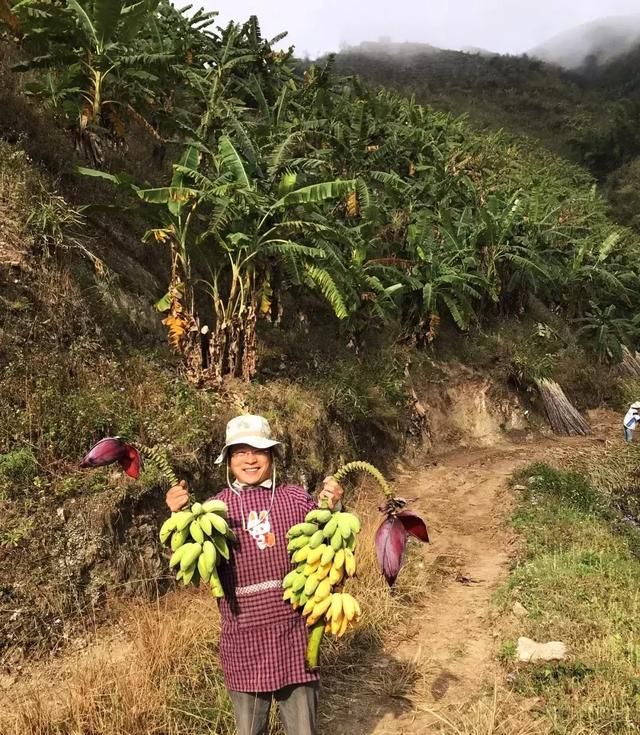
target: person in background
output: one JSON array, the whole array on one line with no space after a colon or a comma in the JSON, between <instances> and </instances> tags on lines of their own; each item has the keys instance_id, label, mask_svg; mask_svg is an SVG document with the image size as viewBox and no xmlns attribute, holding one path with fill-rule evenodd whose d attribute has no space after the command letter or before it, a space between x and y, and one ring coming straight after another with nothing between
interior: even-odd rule
<instances>
[{"instance_id":1,"label":"person in background","mask_svg":"<svg viewBox=\"0 0 640 735\"><path fill-rule=\"evenodd\" d=\"M281 719L287 735L316 735L319 676L305 668L305 660L308 632L304 618L282 599L282 579L291 569L287 547L287 530L301 521L317 504L303 487L276 482L276 459L281 443L273 438L267 420L258 415L242 415L229 421L226 431L226 442L215 463L226 465L227 487L215 496L227 503L229 523L237 538L230 561L219 566L219 573L225 595L219 602L221 629L219 651L225 683L234 709L238 735L266 735L272 699L278 702ZM332 509L342 498L343 490L334 479L327 477L317 499ZM173 513L189 503L187 484L183 481L168 491L165 501Z\"/></svg>"},{"instance_id":2,"label":"person in background","mask_svg":"<svg viewBox=\"0 0 640 735\"><path fill-rule=\"evenodd\" d=\"M624 432L624 437L626 442L632 442L633 440L634 433L640 421L640 402L633 402L629 408L623 420Z\"/></svg>"}]
</instances>

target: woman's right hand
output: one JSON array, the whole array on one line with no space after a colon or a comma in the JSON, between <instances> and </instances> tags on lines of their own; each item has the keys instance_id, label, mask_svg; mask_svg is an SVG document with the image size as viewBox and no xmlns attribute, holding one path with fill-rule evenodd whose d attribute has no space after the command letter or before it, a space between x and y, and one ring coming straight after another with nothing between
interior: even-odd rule
<instances>
[{"instance_id":1,"label":"woman's right hand","mask_svg":"<svg viewBox=\"0 0 640 735\"><path fill-rule=\"evenodd\" d=\"M182 509L189 501L189 496L186 483L183 479L178 485L171 487L166 494L165 501L171 511L176 512Z\"/></svg>"}]
</instances>

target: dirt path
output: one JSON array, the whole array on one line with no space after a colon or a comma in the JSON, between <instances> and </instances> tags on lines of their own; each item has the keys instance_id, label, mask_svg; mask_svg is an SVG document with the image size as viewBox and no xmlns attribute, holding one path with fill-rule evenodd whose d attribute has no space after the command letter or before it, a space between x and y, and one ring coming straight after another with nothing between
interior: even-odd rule
<instances>
[{"instance_id":1,"label":"dirt path","mask_svg":"<svg viewBox=\"0 0 640 735\"><path fill-rule=\"evenodd\" d=\"M435 719L427 710L443 711L473 702L483 685L491 686L497 673L496 655L498 643L492 635L492 595L507 577L516 539L507 524L515 501L508 487L508 480L516 470L536 461L556 462L578 450L602 445L603 430L610 422L608 415L595 416L596 429L593 436L585 439L538 439L525 443L505 443L489 448L457 451L438 457L433 465L425 468L403 467L393 485L400 495L418 500L411 505L429 521L432 543L424 551L426 568L430 566L440 580L432 586L417 624L418 634L394 654L397 658L414 661L425 673L424 700L411 710L396 717L388 713L390 708L380 704L380 720L372 732L376 735L397 735L442 731L429 726Z\"/></svg>"}]
</instances>

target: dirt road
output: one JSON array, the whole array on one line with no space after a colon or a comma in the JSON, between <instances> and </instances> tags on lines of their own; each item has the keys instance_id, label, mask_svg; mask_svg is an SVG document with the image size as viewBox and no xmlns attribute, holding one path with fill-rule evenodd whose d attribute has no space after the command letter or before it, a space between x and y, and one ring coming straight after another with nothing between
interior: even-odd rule
<instances>
[{"instance_id":1,"label":"dirt road","mask_svg":"<svg viewBox=\"0 0 640 735\"><path fill-rule=\"evenodd\" d=\"M423 550L425 567L430 567L440 581L432 586L417 624L418 633L395 653L398 658L415 661L427 681L420 687L422 699L400 715L389 714L390 708L380 703L380 720L372 732L376 735L402 735L409 733L441 732L429 710L442 712L474 702L482 687L492 686L498 671L496 656L499 646L492 633L492 597L499 586L506 580L517 540L508 524L514 506L514 496L507 482L516 470L538 460L556 463L577 450L598 447L609 432L610 417L603 414L594 416L595 431L592 437L575 439L536 438L524 443L503 442L493 447L458 451L431 459L432 465L425 467L402 467L393 485L400 495L418 499L411 505L429 521L432 543Z\"/></svg>"}]
</instances>

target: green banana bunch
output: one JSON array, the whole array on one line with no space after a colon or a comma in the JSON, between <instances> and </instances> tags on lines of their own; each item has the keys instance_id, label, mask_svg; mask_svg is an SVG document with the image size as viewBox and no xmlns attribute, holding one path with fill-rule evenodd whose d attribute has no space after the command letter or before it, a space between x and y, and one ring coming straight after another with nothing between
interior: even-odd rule
<instances>
[{"instance_id":1,"label":"green banana bunch","mask_svg":"<svg viewBox=\"0 0 640 735\"><path fill-rule=\"evenodd\" d=\"M186 586L191 583L197 584L202 581L209 584L213 595L219 598L225 596L217 571L218 564L230 558L230 543L235 541L235 536L228 523L228 508L222 500L213 499L202 503L195 502L190 508L174 513L162 524L159 535L162 543L169 543L173 553L169 562L170 568L179 567L175 578Z\"/></svg>"},{"instance_id":2,"label":"green banana bunch","mask_svg":"<svg viewBox=\"0 0 640 735\"><path fill-rule=\"evenodd\" d=\"M288 549L292 563L296 566L283 579L283 599L289 601L294 609L301 609L309 627L325 620L331 632L336 627L336 635L343 635L349 623L358 619L360 614L357 602L353 605L347 602L344 615L341 610L332 618L333 599L347 597L352 600L351 596L335 592L335 588L341 586L348 577L353 577L356 572L356 562L354 552L361 527L359 519L350 512L317 508L307 514L304 521L290 528L287 535L289 540ZM346 610L350 612L350 617L346 617Z\"/></svg>"}]
</instances>

